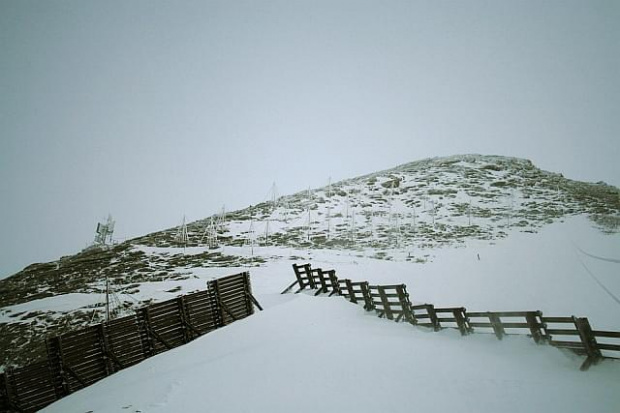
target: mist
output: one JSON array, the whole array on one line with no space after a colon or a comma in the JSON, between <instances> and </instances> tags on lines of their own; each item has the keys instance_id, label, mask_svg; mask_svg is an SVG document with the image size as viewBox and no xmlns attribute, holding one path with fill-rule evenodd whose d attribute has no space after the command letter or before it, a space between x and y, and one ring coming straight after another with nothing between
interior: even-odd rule
<instances>
[{"instance_id":1,"label":"mist","mask_svg":"<svg viewBox=\"0 0 620 413\"><path fill-rule=\"evenodd\" d=\"M184 215L191 221L208 217L223 208L234 210L266 200L274 181L281 196L387 168L423 158L464 153L496 154L530 159L540 168L564 174L567 178L620 185L620 78L620 3L611 1L430 2L422 1L105 1L4 1L0 1L0 225L0 276L8 276L31 263L47 261L78 252L92 242L97 223L111 213L116 221L115 239L122 240L178 225Z\"/></svg>"}]
</instances>

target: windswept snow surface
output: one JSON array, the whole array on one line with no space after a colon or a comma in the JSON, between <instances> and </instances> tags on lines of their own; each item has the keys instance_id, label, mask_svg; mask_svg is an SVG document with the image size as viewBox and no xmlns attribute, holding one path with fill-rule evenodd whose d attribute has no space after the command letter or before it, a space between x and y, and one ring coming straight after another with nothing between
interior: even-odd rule
<instances>
[{"instance_id":1,"label":"windswept snow surface","mask_svg":"<svg viewBox=\"0 0 620 413\"><path fill-rule=\"evenodd\" d=\"M461 337L455 330L432 333L422 329L381 319L338 297L312 297L303 294L282 296L275 294L259 297L270 304L265 311L213 332L187 345L157 356L107 378L44 409L47 413L166 412L400 412L409 410L435 412L617 412L620 407L620 395L618 391L619 363L606 361L585 373L578 371L582 359L547 346L538 346L525 337L509 337L500 343L491 335L476 335Z\"/></svg>"}]
</instances>

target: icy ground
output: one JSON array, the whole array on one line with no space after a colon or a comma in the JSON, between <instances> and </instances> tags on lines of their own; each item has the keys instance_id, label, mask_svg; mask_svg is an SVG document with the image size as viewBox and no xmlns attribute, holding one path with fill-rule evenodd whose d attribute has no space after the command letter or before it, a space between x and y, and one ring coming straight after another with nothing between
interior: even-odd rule
<instances>
[{"instance_id":1,"label":"icy ground","mask_svg":"<svg viewBox=\"0 0 620 413\"><path fill-rule=\"evenodd\" d=\"M500 342L493 335L475 334L465 337L449 329L438 333L381 319L340 297L313 297L303 294L278 294L294 279L289 260L285 259L250 269L254 291L265 311L211 333L187 345L156 356L49 406L44 412L80 413L129 412L399 412L413 410L436 412L620 412L620 361L605 361L586 372L578 371L583 358L548 346L538 346L528 337L508 337ZM587 316L595 329L620 331L620 304L615 299L620 293L617 263L593 258L578 250L606 258L619 258L618 235L603 235L582 218L573 218L543 228L538 234L516 233L491 245L480 241L461 248L432 249L435 259L425 264L371 259L362 252L306 251L273 248L255 249L253 254L297 256L299 263L309 259L315 267L335 268L339 277L384 284L405 283L414 303L429 302L441 307L464 305L471 311L540 310L547 316ZM152 283L140 293L158 294L164 300L168 289L180 285L186 292L202 286L207 279L245 270L249 268L192 269L197 279Z\"/></svg>"}]
</instances>

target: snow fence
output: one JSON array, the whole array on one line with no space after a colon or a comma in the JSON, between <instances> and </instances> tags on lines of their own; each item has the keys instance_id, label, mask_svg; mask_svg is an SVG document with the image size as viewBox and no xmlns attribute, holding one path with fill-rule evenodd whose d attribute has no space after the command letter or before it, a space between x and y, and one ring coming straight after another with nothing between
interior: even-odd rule
<instances>
[{"instance_id":1,"label":"snow fence","mask_svg":"<svg viewBox=\"0 0 620 413\"><path fill-rule=\"evenodd\" d=\"M312 268L310 264L292 264L296 280L281 293L289 293L297 285L296 294L306 289L316 290L314 295L324 294L343 296L353 303L362 304L367 311L375 311L378 315L397 322L405 321L413 325L431 328L436 331L446 328L458 329L462 335L477 333L495 334L499 340L508 335L527 335L539 344L546 344L565 349L587 357L581 366L582 371L588 370L591 365L599 363L603 359L620 359L620 332L594 330L586 317L545 317L541 311L481 312L470 312L464 307L437 308L432 304L412 305L405 285L371 285L367 282L354 282L349 279L338 279L335 270L323 270L319 268Z\"/></svg>"},{"instance_id":2,"label":"snow fence","mask_svg":"<svg viewBox=\"0 0 620 413\"><path fill-rule=\"evenodd\" d=\"M245 272L207 282L207 289L141 308L133 315L117 319L51 338L46 340L47 358L22 368L10 369L0 376L0 412L34 412L65 396L92 384L118 371L136 364L147 358L187 343L200 336L253 314L255 305L262 310L252 293L249 272Z\"/></svg>"}]
</instances>

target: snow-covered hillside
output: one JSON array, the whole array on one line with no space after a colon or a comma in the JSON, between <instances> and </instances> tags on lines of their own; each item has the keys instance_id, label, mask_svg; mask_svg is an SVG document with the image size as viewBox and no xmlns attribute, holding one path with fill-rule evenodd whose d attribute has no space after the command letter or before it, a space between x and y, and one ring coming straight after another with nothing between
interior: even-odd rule
<instances>
[{"instance_id":1,"label":"snow-covered hillside","mask_svg":"<svg viewBox=\"0 0 620 413\"><path fill-rule=\"evenodd\" d=\"M262 292L257 297L266 306L264 311L109 377L44 409L47 413L120 412L291 412L398 412L407 411L448 412L617 412L620 407L620 395L617 384L620 376L620 363L605 361L586 373L578 371L582 358L549 347L537 345L525 337L508 337L500 342L492 335L472 335L463 337L453 330L434 333L402 323L398 324L382 319L339 297L313 297L302 294L279 295L271 290L291 274L287 266L278 265L253 277Z\"/></svg>"},{"instance_id":2,"label":"snow-covered hillside","mask_svg":"<svg viewBox=\"0 0 620 413\"><path fill-rule=\"evenodd\" d=\"M444 306L462 305L473 311L500 310L541 310L547 315L573 315L589 317L595 328L620 330L618 319L620 287L615 260L620 257L620 190L603 184L590 184L568 180L557 174L539 170L527 160L477 155L466 155L447 158L428 159L281 198L274 193L253 207L189 223L187 245L180 245L175 239L177 228L151 234L105 249L88 251L50 263L33 264L12 277L0 281L0 343L3 364L21 365L42 355L44 335L61 333L101 321L106 277L111 282L118 310L130 311L150 301L163 300L204 287L208 279L250 269L256 291L267 299L292 281L291 263L310 261L318 267L335 268L340 277L381 283L405 283L414 302ZM592 256L613 259L607 262Z\"/></svg>"}]
</instances>

